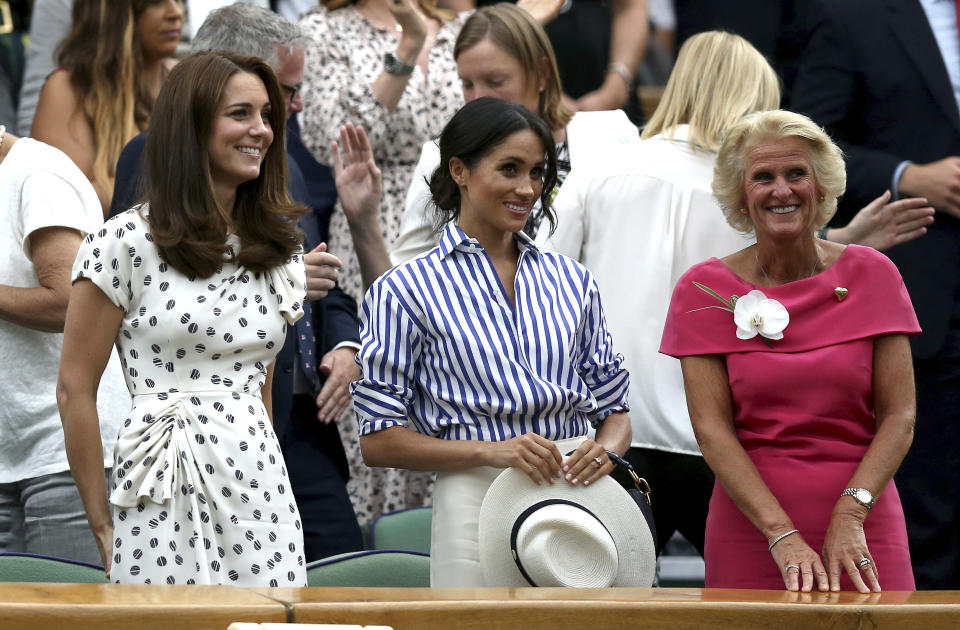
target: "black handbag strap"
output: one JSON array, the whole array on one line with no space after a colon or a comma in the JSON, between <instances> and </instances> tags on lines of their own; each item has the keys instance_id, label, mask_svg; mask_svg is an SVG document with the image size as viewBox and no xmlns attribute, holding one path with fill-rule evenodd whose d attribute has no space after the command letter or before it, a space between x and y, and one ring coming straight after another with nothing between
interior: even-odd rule
<instances>
[{"instance_id":1,"label":"black handbag strap","mask_svg":"<svg viewBox=\"0 0 960 630\"><path fill-rule=\"evenodd\" d=\"M606 454L615 467L625 472L632 480L638 492L645 497L648 505L652 505L651 498L652 490L648 482L637 474L635 470L630 463L614 452L607 449Z\"/></svg>"}]
</instances>

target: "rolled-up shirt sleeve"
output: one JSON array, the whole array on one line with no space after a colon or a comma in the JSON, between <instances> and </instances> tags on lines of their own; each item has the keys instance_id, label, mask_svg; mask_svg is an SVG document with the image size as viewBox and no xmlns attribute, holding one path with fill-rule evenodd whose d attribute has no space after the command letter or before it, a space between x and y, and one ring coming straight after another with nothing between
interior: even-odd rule
<instances>
[{"instance_id":1,"label":"rolled-up shirt sleeve","mask_svg":"<svg viewBox=\"0 0 960 630\"><path fill-rule=\"evenodd\" d=\"M350 385L361 436L395 426L407 426L409 411L416 397L416 375L422 335L415 320L410 316L402 301L382 279L370 287L361 307L361 348L356 357L363 373L362 378Z\"/></svg>"},{"instance_id":2,"label":"rolled-up shirt sleeve","mask_svg":"<svg viewBox=\"0 0 960 630\"><path fill-rule=\"evenodd\" d=\"M630 374L623 366L623 355L614 352L612 338L607 327L597 285L592 276L588 276L584 315L578 334L578 346L577 369L582 380L586 383L597 403L597 410L589 416L591 423L596 426L612 413L629 411L628 396Z\"/></svg>"}]
</instances>

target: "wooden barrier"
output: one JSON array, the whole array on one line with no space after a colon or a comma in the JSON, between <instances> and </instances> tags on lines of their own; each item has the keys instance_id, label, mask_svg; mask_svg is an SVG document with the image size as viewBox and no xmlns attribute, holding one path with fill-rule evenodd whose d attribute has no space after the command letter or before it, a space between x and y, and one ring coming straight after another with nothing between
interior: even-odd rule
<instances>
[{"instance_id":1,"label":"wooden barrier","mask_svg":"<svg viewBox=\"0 0 960 630\"><path fill-rule=\"evenodd\" d=\"M73 630L224 630L233 621L324 623L391 626L396 630L555 630L562 628L597 630L653 629L786 629L797 628L924 630L951 630L960 627L960 591L916 592L812 594L720 589L436 589L308 588L246 589L230 587L97 585L91 584L9 584L0 584L0 627L4 630L64 629Z\"/></svg>"},{"instance_id":2,"label":"wooden barrier","mask_svg":"<svg viewBox=\"0 0 960 630\"><path fill-rule=\"evenodd\" d=\"M283 603L249 589L215 586L139 586L102 584L27 583L1 583L0 588L0 630L225 630L233 621L268 622L285 622L290 620L287 609Z\"/></svg>"}]
</instances>

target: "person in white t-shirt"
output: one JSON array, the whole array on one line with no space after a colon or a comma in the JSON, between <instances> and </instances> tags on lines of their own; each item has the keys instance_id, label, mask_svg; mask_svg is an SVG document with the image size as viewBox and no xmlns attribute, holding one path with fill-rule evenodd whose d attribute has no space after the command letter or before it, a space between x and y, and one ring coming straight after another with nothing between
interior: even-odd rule
<instances>
[{"instance_id":1,"label":"person in white t-shirt","mask_svg":"<svg viewBox=\"0 0 960 630\"><path fill-rule=\"evenodd\" d=\"M728 225L711 190L716 152L726 131L746 113L777 108L780 98L777 75L764 58L747 40L730 33L711 31L692 36L683 45L661 101L638 142L614 148L591 163L572 170L556 200L557 228L551 236L541 230L536 243L580 261L595 274L602 295L611 333L623 355L632 381L629 400L633 433L632 444L625 457L653 489L658 549L678 530L703 554L704 528L714 477L700 454L688 414L679 361L658 353L671 294L680 276L694 264L712 257L722 257L748 246L752 241ZM824 238L882 248L923 235L934 214L923 199L908 199L885 205L888 196L882 196L862 210L846 228L830 230Z\"/></svg>"},{"instance_id":2,"label":"person in white t-shirt","mask_svg":"<svg viewBox=\"0 0 960 630\"><path fill-rule=\"evenodd\" d=\"M63 152L40 142L7 134L0 124L0 219L5 228L0 233L0 362L4 367L4 383L0 390L0 532L0 551L41 554L95 563L99 562L98 550L87 524L86 514L69 469L55 392L65 316L70 292L70 271L83 236L102 225L102 213L97 195L86 177ZM113 356L101 381L98 398L104 447L104 469L109 468L119 422L127 415L130 405L117 356Z\"/></svg>"}]
</instances>

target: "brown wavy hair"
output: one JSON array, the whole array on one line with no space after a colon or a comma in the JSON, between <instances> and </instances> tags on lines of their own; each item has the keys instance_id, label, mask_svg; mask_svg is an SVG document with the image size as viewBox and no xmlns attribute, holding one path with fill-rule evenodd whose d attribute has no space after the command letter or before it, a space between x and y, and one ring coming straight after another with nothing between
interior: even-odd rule
<instances>
[{"instance_id":1,"label":"brown wavy hair","mask_svg":"<svg viewBox=\"0 0 960 630\"><path fill-rule=\"evenodd\" d=\"M73 0L72 28L57 49L58 64L69 71L71 84L92 127L96 143L93 170L94 179L104 181L114 176L117 159L126 143L149 125L153 100L148 91L138 80L144 62L135 22L148 4L148 0Z\"/></svg>"},{"instance_id":2,"label":"brown wavy hair","mask_svg":"<svg viewBox=\"0 0 960 630\"><path fill-rule=\"evenodd\" d=\"M147 194L149 209L147 219L162 258L171 266L188 276L209 277L226 261L235 261L252 271L264 271L286 263L300 247L301 236L295 219L307 209L295 204L288 195L285 140L284 99L279 83L271 67L260 58L219 51L206 51L191 55L176 65L167 78L154 106L153 123L147 135L145 157L150 182ZM269 121L275 136L261 164L259 176L238 186L234 208L221 208L214 193L208 153L210 134L230 77L241 72L257 75L264 84L271 106ZM229 227L241 238L242 247L237 254L226 242Z\"/></svg>"}]
</instances>

